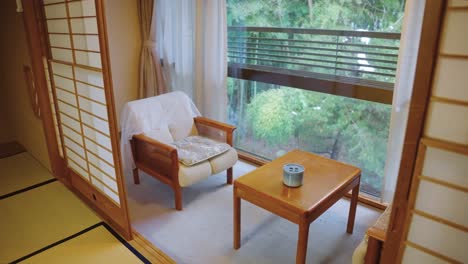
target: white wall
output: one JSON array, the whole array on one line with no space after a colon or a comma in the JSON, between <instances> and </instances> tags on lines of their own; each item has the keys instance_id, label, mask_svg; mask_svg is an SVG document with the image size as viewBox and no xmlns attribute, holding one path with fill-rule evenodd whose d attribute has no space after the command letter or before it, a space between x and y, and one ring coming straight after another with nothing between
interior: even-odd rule
<instances>
[{"instance_id":1,"label":"white wall","mask_svg":"<svg viewBox=\"0 0 468 264\"><path fill-rule=\"evenodd\" d=\"M414 177L418 177L417 187L414 191L415 198L403 259L403 263L444 263L453 262L468 263L468 173L468 42L468 1L452 0L448 5L441 35L439 51L433 83L431 101L427 112L424 133L424 138L435 139L436 144L423 140L421 151L418 154L418 159L423 161L422 166L416 169Z\"/></svg>"},{"instance_id":2,"label":"white wall","mask_svg":"<svg viewBox=\"0 0 468 264\"><path fill-rule=\"evenodd\" d=\"M111 67L116 112L117 116L117 121L120 125L120 114L123 107L126 102L137 99L138 93L139 64L141 45L140 31L138 17L137 0L106 0L106 16Z\"/></svg>"},{"instance_id":3,"label":"white wall","mask_svg":"<svg viewBox=\"0 0 468 264\"><path fill-rule=\"evenodd\" d=\"M47 149L44 133L41 120L35 117L30 103L25 79L23 71L23 65L30 65L30 59L27 46L26 34L24 27L22 13L16 13L16 2L10 0L3 1L0 10L0 49L1 55L0 66L0 94L1 100L0 115L1 135L0 139L11 140L15 140L22 144L30 153L46 167L50 169L49 159Z\"/></svg>"}]
</instances>

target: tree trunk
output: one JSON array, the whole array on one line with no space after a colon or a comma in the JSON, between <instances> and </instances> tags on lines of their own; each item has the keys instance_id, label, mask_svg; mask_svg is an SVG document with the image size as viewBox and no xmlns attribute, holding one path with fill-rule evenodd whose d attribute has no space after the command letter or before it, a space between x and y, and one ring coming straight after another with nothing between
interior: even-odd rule
<instances>
[{"instance_id":1,"label":"tree trunk","mask_svg":"<svg viewBox=\"0 0 468 264\"><path fill-rule=\"evenodd\" d=\"M337 160L336 159L338 158L339 148L339 143L342 131L340 130L337 135L334 143L332 148L331 159Z\"/></svg>"},{"instance_id":2,"label":"tree trunk","mask_svg":"<svg viewBox=\"0 0 468 264\"><path fill-rule=\"evenodd\" d=\"M313 23L313 0L308 0L309 14L309 18L311 26Z\"/></svg>"}]
</instances>

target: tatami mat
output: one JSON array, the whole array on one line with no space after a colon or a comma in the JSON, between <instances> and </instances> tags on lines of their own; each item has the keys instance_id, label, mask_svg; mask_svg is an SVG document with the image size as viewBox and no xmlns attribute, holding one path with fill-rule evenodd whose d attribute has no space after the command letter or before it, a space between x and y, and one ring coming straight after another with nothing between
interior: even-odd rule
<instances>
[{"instance_id":1,"label":"tatami mat","mask_svg":"<svg viewBox=\"0 0 468 264\"><path fill-rule=\"evenodd\" d=\"M131 263L143 263L143 261L133 253L112 234L102 225L101 225L83 234L40 253L29 258L19 263L52 264L60 264L64 263L71 264L94 263L133 264Z\"/></svg>"},{"instance_id":2,"label":"tatami mat","mask_svg":"<svg viewBox=\"0 0 468 264\"><path fill-rule=\"evenodd\" d=\"M55 182L0 200L0 263L7 263L22 257L62 239L81 231L101 221L98 217L64 186L59 182Z\"/></svg>"},{"instance_id":3,"label":"tatami mat","mask_svg":"<svg viewBox=\"0 0 468 264\"><path fill-rule=\"evenodd\" d=\"M53 177L50 172L41 165L27 152L25 152L12 156L0 159L0 199L5 196L19 190L53 179Z\"/></svg>"}]
</instances>

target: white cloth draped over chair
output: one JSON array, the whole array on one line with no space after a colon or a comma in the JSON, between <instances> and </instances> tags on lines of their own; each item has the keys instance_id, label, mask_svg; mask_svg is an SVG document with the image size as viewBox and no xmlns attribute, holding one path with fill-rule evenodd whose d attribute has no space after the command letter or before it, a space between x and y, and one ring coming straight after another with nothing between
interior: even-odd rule
<instances>
[{"instance_id":1,"label":"white cloth draped over chair","mask_svg":"<svg viewBox=\"0 0 468 264\"><path fill-rule=\"evenodd\" d=\"M162 95L130 102L124 106L121 116L121 149L124 172L127 175L131 174L135 166L132 155L130 141L134 135L145 134L163 143L170 143L174 140L180 139L189 134L193 126L193 118L201 114L191 100L186 95L181 92L173 92Z\"/></svg>"}]
</instances>

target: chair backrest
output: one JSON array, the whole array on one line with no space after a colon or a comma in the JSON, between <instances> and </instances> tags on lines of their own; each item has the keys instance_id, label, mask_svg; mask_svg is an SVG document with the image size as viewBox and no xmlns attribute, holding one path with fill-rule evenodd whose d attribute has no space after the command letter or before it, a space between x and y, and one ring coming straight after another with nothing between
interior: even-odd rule
<instances>
[{"instance_id":1,"label":"chair backrest","mask_svg":"<svg viewBox=\"0 0 468 264\"><path fill-rule=\"evenodd\" d=\"M190 133L194 123L193 118L200 115L198 110L191 100L185 93L177 91L157 96L134 101L127 103L128 111L131 112L129 120L125 121L131 126L136 126L132 130L136 133L143 133L161 142L167 143L187 137Z\"/></svg>"}]
</instances>

